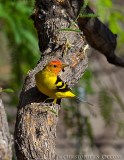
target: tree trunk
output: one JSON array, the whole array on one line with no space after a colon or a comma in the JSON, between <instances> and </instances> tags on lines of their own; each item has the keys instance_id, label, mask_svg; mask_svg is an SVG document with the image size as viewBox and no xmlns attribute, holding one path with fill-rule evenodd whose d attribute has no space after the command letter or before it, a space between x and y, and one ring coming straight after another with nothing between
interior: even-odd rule
<instances>
[{"instance_id":1,"label":"tree trunk","mask_svg":"<svg viewBox=\"0 0 124 160\"><path fill-rule=\"evenodd\" d=\"M87 67L88 62L87 60L88 46L86 42L82 32L77 32L78 28L77 24L73 23L75 18L74 9L70 5L69 1L59 0L54 1L48 0L36 0L34 12L32 16L38 34L40 51L42 52L40 61L34 69L29 72L26 78L20 97L20 101L18 107L16 123L15 130L15 145L16 155L18 160L30 160L34 159L39 160L55 160L56 158L55 148L56 128L57 123L58 119L58 114L60 107L60 101L55 105L45 102L46 96L40 93L37 89L35 85L35 81L34 77L36 73L44 67L49 61L57 59L61 60L70 65L64 71L60 73L60 77L64 82L65 80L70 87L74 86L82 75ZM78 6L78 2L75 0L75 6ZM72 29L66 29L70 27Z\"/></svg>"},{"instance_id":2,"label":"tree trunk","mask_svg":"<svg viewBox=\"0 0 124 160\"><path fill-rule=\"evenodd\" d=\"M9 129L6 115L5 111L1 98L0 99L0 160L11 160L12 158L12 153L11 146L12 148L11 136L9 132Z\"/></svg>"}]
</instances>

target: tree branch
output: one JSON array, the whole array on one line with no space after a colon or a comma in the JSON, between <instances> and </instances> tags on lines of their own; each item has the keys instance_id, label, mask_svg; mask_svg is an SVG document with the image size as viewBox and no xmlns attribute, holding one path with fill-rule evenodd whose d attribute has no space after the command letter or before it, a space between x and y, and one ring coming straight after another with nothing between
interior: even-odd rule
<instances>
[{"instance_id":1,"label":"tree branch","mask_svg":"<svg viewBox=\"0 0 124 160\"><path fill-rule=\"evenodd\" d=\"M83 32L86 37L87 42L94 48L103 54L107 59L109 63L119 66L124 67L124 59L123 59L119 57L115 54L116 44L117 46L117 40L116 42L117 35L112 33L101 21L97 18L93 18L91 17L87 18L83 18L79 17L78 19L78 23L79 27ZM85 9L84 13L87 14L95 13L87 6ZM81 3L80 1L79 4Z\"/></svg>"}]
</instances>

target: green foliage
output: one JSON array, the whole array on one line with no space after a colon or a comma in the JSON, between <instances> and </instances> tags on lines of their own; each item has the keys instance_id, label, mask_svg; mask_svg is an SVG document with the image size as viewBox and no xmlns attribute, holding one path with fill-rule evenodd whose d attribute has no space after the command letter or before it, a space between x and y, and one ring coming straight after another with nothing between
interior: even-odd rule
<instances>
[{"instance_id":1,"label":"green foliage","mask_svg":"<svg viewBox=\"0 0 124 160\"><path fill-rule=\"evenodd\" d=\"M112 92L112 93L115 99L115 100L119 105L122 111L124 112L124 104L121 98L117 92L115 91Z\"/></svg>"},{"instance_id":2,"label":"green foliage","mask_svg":"<svg viewBox=\"0 0 124 160\"><path fill-rule=\"evenodd\" d=\"M112 106L113 104L113 100L111 96L110 97L110 93L107 92L107 89L103 89L105 88L101 89L100 93L99 94L99 105L101 112L101 114L106 122L107 123L109 123L111 119L111 115L113 110Z\"/></svg>"},{"instance_id":3,"label":"green foliage","mask_svg":"<svg viewBox=\"0 0 124 160\"><path fill-rule=\"evenodd\" d=\"M60 31L70 31L77 32L81 32L81 30L77 29L68 28L64 28L59 30Z\"/></svg>"},{"instance_id":4,"label":"green foliage","mask_svg":"<svg viewBox=\"0 0 124 160\"><path fill-rule=\"evenodd\" d=\"M2 92L11 93L15 92L14 91L13 89L9 88L5 89L2 89Z\"/></svg>"},{"instance_id":5,"label":"green foliage","mask_svg":"<svg viewBox=\"0 0 124 160\"><path fill-rule=\"evenodd\" d=\"M95 18L99 16L95 14L90 13L92 14L80 14L79 17L82 18Z\"/></svg>"},{"instance_id":6,"label":"green foliage","mask_svg":"<svg viewBox=\"0 0 124 160\"><path fill-rule=\"evenodd\" d=\"M91 142L91 146L93 143L93 133L91 124L88 117L85 117L85 121L86 129L86 136L87 134Z\"/></svg>"},{"instance_id":7,"label":"green foliage","mask_svg":"<svg viewBox=\"0 0 124 160\"><path fill-rule=\"evenodd\" d=\"M87 6L88 6L89 0L84 0L83 2L82 0L82 5L80 10L80 14L82 11L82 14Z\"/></svg>"},{"instance_id":8,"label":"green foliage","mask_svg":"<svg viewBox=\"0 0 124 160\"><path fill-rule=\"evenodd\" d=\"M92 87L93 74L91 70L92 69L87 69L82 78L80 82L81 84L83 82L84 87L87 94L93 94L94 92L93 88Z\"/></svg>"},{"instance_id":9,"label":"green foliage","mask_svg":"<svg viewBox=\"0 0 124 160\"><path fill-rule=\"evenodd\" d=\"M20 87L23 83L23 77L30 69L34 67L37 62L39 58L38 47L38 42L32 21L30 18L33 10L34 1L28 0L17 0L19 1L11 0L8 1L2 0L0 2L0 25L1 25L0 29L4 32L6 36L9 40L10 49L12 52L11 57L12 57L11 61L12 67L12 75L11 88L14 88L15 94L18 92ZM75 23L79 17L83 18L84 17L97 17L98 13L100 19L108 25L114 33L118 33L119 36L118 43L120 47L124 41L123 27L122 23L124 22L123 15L123 7L115 5L111 0L97 0L96 6L98 11L96 14L86 14L86 8L88 4L88 0L85 0L81 7L79 14L76 19L69 28L64 28L58 31L69 31L80 32L80 30L76 29ZM93 139L92 127L88 117L81 114L79 106L79 103L75 102L76 101L71 100L70 104L64 107L65 109L65 119L67 126L71 128L73 135L77 136L77 137L81 143L85 134L90 139L92 145ZM99 105L101 110L101 114L106 122L106 123L110 122L113 109L113 100L109 92L105 91L108 89L101 89L99 96ZM82 91L82 97L84 97L88 94L93 94L94 90L92 87L93 74L91 69L88 69L83 76L78 86L75 90L76 94L80 97L79 92L80 87ZM114 97L124 112L124 105L121 99L118 94L114 94ZM119 123L119 128L118 132L122 134L124 130L124 126L121 120ZM3 89L2 92L13 92L13 90L9 89ZM17 101L14 94L13 102L17 103ZM55 114L57 113L53 110L49 110Z\"/></svg>"},{"instance_id":10,"label":"green foliage","mask_svg":"<svg viewBox=\"0 0 124 160\"><path fill-rule=\"evenodd\" d=\"M123 47L124 39L124 33L123 35L124 31L123 29L124 17L123 19L124 15L124 11L123 13L124 7L122 6L118 6L120 5L116 4L111 0L98 0L96 1L96 5L98 12L97 10L100 19L105 23L108 25L108 26L112 31L113 32L117 34L118 34L118 48Z\"/></svg>"},{"instance_id":11,"label":"green foliage","mask_svg":"<svg viewBox=\"0 0 124 160\"><path fill-rule=\"evenodd\" d=\"M76 154L80 154L80 149L82 145L84 136L88 137L91 143L92 146L93 142L93 135L91 123L90 124L89 118L88 116L84 116L81 112L82 109L81 108L80 103L76 102L73 98L73 100L70 100L69 104L64 105L64 110L65 110L64 114L64 118L65 122L69 129L70 128L72 131L72 136L76 137L77 141L77 147L78 145L77 152Z\"/></svg>"},{"instance_id":12,"label":"green foliage","mask_svg":"<svg viewBox=\"0 0 124 160\"><path fill-rule=\"evenodd\" d=\"M124 121L122 120L118 122L118 133L117 131L118 136L124 138Z\"/></svg>"},{"instance_id":13,"label":"green foliage","mask_svg":"<svg viewBox=\"0 0 124 160\"><path fill-rule=\"evenodd\" d=\"M58 116L57 112L55 110L51 109L50 111L57 116Z\"/></svg>"},{"instance_id":14,"label":"green foliage","mask_svg":"<svg viewBox=\"0 0 124 160\"><path fill-rule=\"evenodd\" d=\"M93 13L88 13L90 14L86 13L86 8L89 2L88 0L84 0L83 2L82 0L82 6L81 7L78 15L74 21L72 21L71 26L69 28L65 28L58 30L61 31L70 31L77 32L81 32L81 30L77 29L75 29L76 23L74 22L77 22L78 18L92 18L90 17L94 18L99 16Z\"/></svg>"},{"instance_id":15,"label":"green foliage","mask_svg":"<svg viewBox=\"0 0 124 160\"><path fill-rule=\"evenodd\" d=\"M23 77L36 63L39 57L38 49L38 45L36 35L32 21L30 18L30 16L32 13L33 7L31 7L31 6L33 2L34 1L30 2L23 0L24 1L20 0L16 1L11 0L9 1L1 1L0 4L0 22L2 25L1 29L5 34L9 41L10 48L12 52L11 58L12 57L11 61L12 65L12 86L13 86L15 90L19 90L19 87L22 85Z\"/></svg>"},{"instance_id":16,"label":"green foliage","mask_svg":"<svg viewBox=\"0 0 124 160\"><path fill-rule=\"evenodd\" d=\"M79 14L76 19L76 21L79 17L82 18L94 18L99 16L93 13L91 13L87 14L86 12L86 8L89 2L88 0L84 0L82 3L82 4Z\"/></svg>"}]
</instances>

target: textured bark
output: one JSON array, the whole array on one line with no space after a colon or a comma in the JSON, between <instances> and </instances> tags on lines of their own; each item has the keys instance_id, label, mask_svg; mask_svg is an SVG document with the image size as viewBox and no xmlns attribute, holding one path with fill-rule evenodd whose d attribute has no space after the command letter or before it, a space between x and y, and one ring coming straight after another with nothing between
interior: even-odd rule
<instances>
[{"instance_id":1,"label":"textured bark","mask_svg":"<svg viewBox=\"0 0 124 160\"><path fill-rule=\"evenodd\" d=\"M12 158L12 152L11 148L12 146L11 139L11 135L10 135L8 126L7 119L3 104L1 98L0 100L0 160L11 160Z\"/></svg>"},{"instance_id":2,"label":"textured bark","mask_svg":"<svg viewBox=\"0 0 124 160\"><path fill-rule=\"evenodd\" d=\"M34 69L28 73L20 96L20 101L18 107L16 123L15 130L15 146L17 159L20 160L34 159L39 160L52 160L56 159L55 146L56 130L56 126L58 119L58 114L60 107L60 101L55 105L45 102L46 96L40 93L35 86L35 81L34 77L36 73L40 70L50 61L55 59L59 59L70 65L64 71L60 73L60 76L63 81L66 81L69 86L70 87L74 86L82 75L87 67L87 60L88 46L81 32L67 31L61 30L70 27L74 29L79 29L76 24L71 27L71 23L74 19L74 12L72 8L67 1L63 1L55 0L57 1L47 0L36 0L34 13L32 16L35 26L37 30L39 41L39 46L42 53L40 61Z\"/></svg>"}]
</instances>

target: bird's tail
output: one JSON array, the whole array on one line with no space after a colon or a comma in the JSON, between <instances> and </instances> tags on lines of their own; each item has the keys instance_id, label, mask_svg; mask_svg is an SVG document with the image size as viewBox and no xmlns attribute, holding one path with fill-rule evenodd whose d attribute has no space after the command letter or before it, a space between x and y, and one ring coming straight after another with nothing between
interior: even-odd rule
<instances>
[{"instance_id":1,"label":"bird's tail","mask_svg":"<svg viewBox=\"0 0 124 160\"><path fill-rule=\"evenodd\" d=\"M81 98L76 96L77 97L75 97L78 102L80 102L88 104L90 106L87 106L87 108L93 117L96 117L97 116L95 110L95 105ZM91 106L93 107L90 107Z\"/></svg>"},{"instance_id":2,"label":"bird's tail","mask_svg":"<svg viewBox=\"0 0 124 160\"><path fill-rule=\"evenodd\" d=\"M75 96L77 97L75 97L78 102L86 103L87 104L91 106L95 106L93 104L87 101L82 98Z\"/></svg>"}]
</instances>

